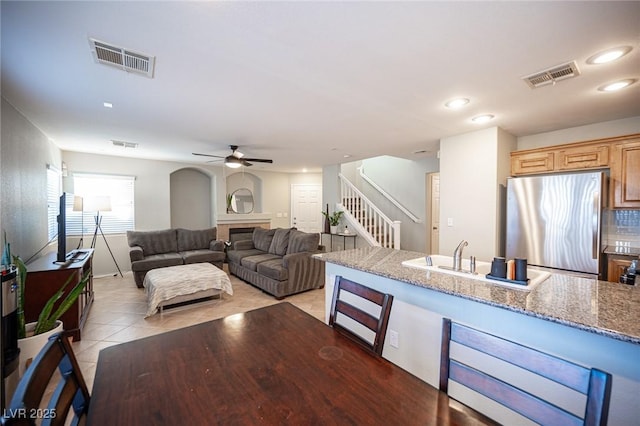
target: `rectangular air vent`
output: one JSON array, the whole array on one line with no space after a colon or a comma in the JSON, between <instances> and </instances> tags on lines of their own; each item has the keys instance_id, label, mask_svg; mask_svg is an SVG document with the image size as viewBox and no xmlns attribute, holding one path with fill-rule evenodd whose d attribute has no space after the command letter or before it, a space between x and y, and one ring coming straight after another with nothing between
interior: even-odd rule
<instances>
[{"instance_id":1,"label":"rectangular air vent","mask_svg":"<svg viewBox=\"0 0 640 426\"><path fill-rule=\"evenodd\" d=\"M114 66L125 71L139 73L153 79L155 60L155 56L148 55L128 49L115 46L92 38L88 38L90 43L94 60L98 63Z\"/></svg>"},{"instance_id":2,"label":"rectangular air vent","mask_svg":"<svg viewBox=\"0 0 640 426\"><path fill-rule=\"evenodd\" d=\"M137 148L139 144L135 143L122 141L116 140L111 140L111 141L114 146L126 148Z\"/></svg>"},{"instance_id":3,"label":"rectangular air vent","mask_svg":"<svg viewBox=\"0 0 640 426\"><path fill-rule=\"evenodd\" d=\"M531 88L536 88L550 84L570 78L576 77L580 75L580 72L575 61L573 61L568 63L556 66L552 68L535 73L522 78Z\"/></svg>"}]
</instances>

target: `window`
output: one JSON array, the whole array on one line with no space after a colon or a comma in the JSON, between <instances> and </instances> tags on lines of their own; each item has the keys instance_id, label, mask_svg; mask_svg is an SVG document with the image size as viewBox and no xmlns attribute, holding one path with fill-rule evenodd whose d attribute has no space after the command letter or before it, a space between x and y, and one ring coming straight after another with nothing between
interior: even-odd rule
<instances>
[{"instance_id":1,"label":"window","mask_svg":"<svg viewBox=\"0 0 640 426\"><path fill-rule=\"evenodd\" d=\"M61 173L55 166L47 165L47 171L46 175L47 183L47 211L48 233L48 241L53 240L57 235L58 230L57 225L57 216L59 212L59 197L61 193Z\"/></svg>"},{"instance_id":2,"label":"window","mask_svg":"<svg viewBox=\"0 0 640 426\"><path fill-rule=\"evenodd\" d=\"M93 233L95 228L95 215L98 210L101 217L101 228L104 234L124 233L128 230L134 230L134 187L135 177L131 176L107 175L74 173L73 177L74 187L74 194L83 197L83 215L78 214L70 215L73 219L68 218L68 233L78 235L81 228L83 234Z\"/></svg>"}]
</instances>

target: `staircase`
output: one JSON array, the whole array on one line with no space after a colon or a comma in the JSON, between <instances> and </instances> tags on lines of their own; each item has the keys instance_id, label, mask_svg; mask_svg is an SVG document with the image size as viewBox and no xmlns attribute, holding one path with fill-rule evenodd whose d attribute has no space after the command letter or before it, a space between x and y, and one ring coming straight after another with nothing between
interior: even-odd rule
<instances>
[{"instance_id":1,"label":"staircase","mask_svg":"<svg viewBox=\"0 0 640 426\"><path fill-rule=\"evenodd\" d=\"M379 246L389 248L400 249L400 228L401 222L391 220L381 211L359 190L343 175L339 173L340 185L340 202L338 208L344 211L344 217L349 221L351 226L366 240L373 246Z\"/></svg>"}]
</instances>

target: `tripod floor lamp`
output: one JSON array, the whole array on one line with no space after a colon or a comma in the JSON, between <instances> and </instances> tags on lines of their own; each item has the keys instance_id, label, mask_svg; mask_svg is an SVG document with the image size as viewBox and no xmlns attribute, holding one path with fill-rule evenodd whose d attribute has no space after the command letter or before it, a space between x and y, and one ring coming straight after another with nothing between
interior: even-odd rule
<instances>
[{"instance_id":1,"label":"tripod floor lamp","mask_svg":"<svg viewBox=\"0 0 640 426\"><path fill-rule=\"evenodd\" d=\"M101 217L100 212L104 212L111 211L111 200L109 196L96 196L92 197L86 197L84 204L84 210L90 212L95 210L96 214L94 217L95 223L95 228L90 248L95 249L98 233L100 233L105 243L121 277L124 277L115 258L101 227L102 215Z\"/></svg>"}]
</instances>

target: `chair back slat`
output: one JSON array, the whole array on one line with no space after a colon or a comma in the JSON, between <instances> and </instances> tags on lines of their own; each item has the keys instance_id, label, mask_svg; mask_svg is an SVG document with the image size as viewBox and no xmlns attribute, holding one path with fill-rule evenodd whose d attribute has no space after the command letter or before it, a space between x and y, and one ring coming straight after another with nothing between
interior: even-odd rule
<instances>
[{"instance_id":1,"label":"chair back slat","mask_svg":"<svg viewBox=\"0 0 640 426\"><path fill-rule=\"evenodd\" d=\"M533 421L539 424L563 426L578 426L583 424L582 419L543 400L480 371L452 360L450 364L450 374L449 379L462 384L501 404L506 406Z\"/></svg>"},{"instance_id":2,"label":"chair back slat","mask_svg":"<svg viewBox=\"0 0 640 426\"><path fill-rule=\"evenodd\" d=\"M596 369L590 369L502 338L452 322L444 317L442 328L442 337L440 375L440 389L448 394L449 382L456 382L497 402L511 410L542 425L605 425L607 421L611 388L611 375ZM515 385L498 378L480 362L469 365L461 358L451 355L451 342L458 344L510 364L548 380L565 386L566 391L586 395L586 402L582 418L543 397L526 390L523 385Z\"/></svg>"},{"instance_id":3,"label":"chair back slat","mask_svg":"<svg viewBox=\"0 0 640 426\"><path fill-rule=\"evenodd\" d=\"M50 426L64 425L69 415L73 409L73 417L70 424L78 424L83 422L88 412L90 397L87 387L73 352L66 333L62 332L52 336L25 372L18 385L8 408L1 419L3 424L9 425L28 424L35 424L35 418L25 418L24 413L41 413L41 408L46 407L51 410L55 409L55 416L43 420L41 424ZM60 378L52 392L47 403L43 404L43 398L53 380L56 368L59 372Z\"/></svg>"},{"instance_id":4,"label":"chair back slat","mask_svg":"<svg viewBox=\"0 0 640 426\"><path fill-rule=\"evenodd\" d=\"M386 294L338 276L336 278L332 303L330 314L329 323L335 330L357 342L377 355L381 356L393 300L393 295ZM350 318L373 332L373 342L367 340L352 329L343 324L337 322L338 313ZM380 311L377 316L349 302L343 300L344 293L354 295L377 306Z\"/></svg>"}]
</instances>

